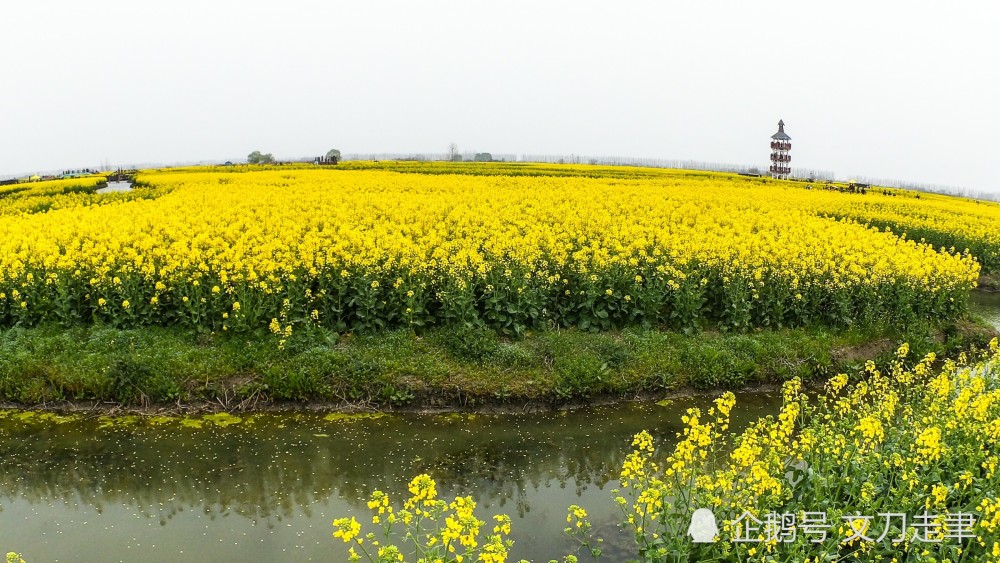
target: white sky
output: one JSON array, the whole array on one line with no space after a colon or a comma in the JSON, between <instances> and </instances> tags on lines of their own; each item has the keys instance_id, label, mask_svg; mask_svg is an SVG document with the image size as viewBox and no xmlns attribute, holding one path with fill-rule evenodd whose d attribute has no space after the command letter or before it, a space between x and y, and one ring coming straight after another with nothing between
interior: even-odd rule
<instances>
[{"instance_id":1,"label":"white sky","mask_svg":"<svg viewBox=\"0 0 1000 563\"><path fill-rule=\"evenodd\" d=\"M444 153L452 141L463 151L528 154L612 155L768 165L768 140L780 118L793 139L792 166L835 171L839 178L875 176L1000 192L997 169L1000 125L1000 5L987 2L765 2L403 2L199 1L141 2L5 1L0 18L0 175L111 164L245 158L255 148L284 159L321 154L334 147L346 152Z\"/></svg>"}]
</instances>

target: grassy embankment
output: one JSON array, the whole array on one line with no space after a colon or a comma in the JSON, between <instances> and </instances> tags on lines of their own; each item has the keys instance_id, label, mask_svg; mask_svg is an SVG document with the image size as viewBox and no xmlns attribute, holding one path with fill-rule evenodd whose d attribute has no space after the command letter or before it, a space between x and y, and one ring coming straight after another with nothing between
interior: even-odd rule
<instances>
[{"instance_id":1,"label":"grassy embankment","mask_svg":"<svg viewBox=\"0 0 1000 563\"><path fill-rule=\"evenodd\" d=\"M364 336L340 335L320 328L295 334L281 349L271 335L199 335L177 328L149 327L130 329L91 326L66 329L58 326L7 329L0 333L0 400L29 405L67 406L74 401L85 406L102 403L138 406L158 404L204 408L259 408L291 401L372 407L420 407L549 406L602 399L661 395L678 389L733 388L800 377L806 379L859 369L865 360L888 358L898 342L908 341L916 353L957 351L971 345L983 346L995 332L973 323L961 322L936 329L917 327L907 331L869 330L794 329L735 334L704 332L689 336L673 332L637 329L600 333L571 330L533 332L519 339L502 339L490 331L435 330L421 336L402 330Z\"/></svg>"}]
</instances>

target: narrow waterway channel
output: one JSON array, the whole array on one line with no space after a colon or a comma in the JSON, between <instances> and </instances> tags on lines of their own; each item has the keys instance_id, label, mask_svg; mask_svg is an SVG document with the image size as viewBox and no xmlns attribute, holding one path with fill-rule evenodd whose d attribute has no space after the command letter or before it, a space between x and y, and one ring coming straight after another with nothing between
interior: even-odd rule
<instances>
[{"instance_id":1,"label":"narrow waterway channel","mask_svg":"<svg viewBox=\"0 0 1000 563\"><path fill-rule=\"evenodd\" d=\"M96 190L96 193L100 194L116 192L127 192L132 190L132 183L125 181L114 181L108 182L107 186Z\"/></svg>"},{"instance_id":2,"label":"narrow waterway channel","mask_svg":"<svg viewBox=\"0 0 1000 563\"><path fill-rule=\"evenodd\" d=\"M1000 331L1000 292L974 291L970 298L970 308L973 313L980 317Z\"/></svg>"},{"instance_id":3,"label":"narrow waterway channel","mask_svg":"<svg viewBox=\"0 0 1000 563\"><path fill-rule=\"evenodd\" d=\"M477 500L481 519L502 512L513 516L513 560L547 561L566 553L572 545L562 537L567 505L578 504L588 508L599 536L607 537L606 560L621 560L630 542L617 527L620 515L610 496L632 435L647 428L667 447L682 428L680 416L688 407L708 408L713 396L679 398L666 405L632 403L544 413L494 415L480 414L404 414L362 417L308 413L257 415L194 427L189 422L85 418L63 421L51 414L9 411L0 416L0 550L19 550L28 561L275 561L344 560L344 544L331 536L333 518L349 515L370 523L365 501L374 489L385 490L401 503L408 480L421 472L436 478L443 497L470 494ZM736 431L760 416L777 412L781 399L777 392L738 393L733 426ZM1000 295L976 291L971 302L972 311L1000 329Z\"/></svg>"},{"instance_id":4,"label":"narrow waterway channel","mask_svg":"<svg viewBox=\"0 0 1000 563\"><path fill-rule=\"evenodd\" d=\"M232 425L193 428L176 421L153 425L143 422L108 425L95 419L59 423L10 412L0 423L0 549L19 549L29 561L310 560L339 561L345 554L343 543L331 537L333 518L350 514L369 522L365 501L374 489L386 490L401 502L409 479L424 472L438 480L441 495L471 494L480 505L480 517L505 512L513 517L514 560L523 557L545 562L571 547L561 536L568 505L586 505L613 554L619 516L610 492L633 433L647 428L667 445L682 428L679 415L689 406L709 407L711 397L689 397L661 406L645 403L521 415L409 414L331 421L320 414L262 414ZM779 393L741 393L733 413L737 427L778 408Z\"/></svg>"}]
</instances>

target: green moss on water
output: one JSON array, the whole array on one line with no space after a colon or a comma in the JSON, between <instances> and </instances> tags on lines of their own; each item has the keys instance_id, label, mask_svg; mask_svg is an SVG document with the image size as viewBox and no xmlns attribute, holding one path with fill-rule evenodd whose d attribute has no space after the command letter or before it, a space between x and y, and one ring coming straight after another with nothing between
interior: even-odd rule
<instances>
[{"instance_id":1,"label":"green moss on water","mask_svg":"<svg viewBox=\"0 0 1000 563\"><path fill-rule=\"evenodd\" d=\"M213 424L217 426L223 427L241 423L244 419L232 415L227 412L221 412L217 413L202 416L202 420L207 423Z\"/></svg>"},{"instance_id":2,"label":"green moss on water","mask_svg":"<svg viewBox=\"0 0 1000 563\"><path fill-rule=\"evenodd\" d=\"M125 427L134 427L145 422L145 417L141 417L136 415L119 415L117 416L102 416L98 418L99 425L98 429Z\"/></svg>"}]
</instances>

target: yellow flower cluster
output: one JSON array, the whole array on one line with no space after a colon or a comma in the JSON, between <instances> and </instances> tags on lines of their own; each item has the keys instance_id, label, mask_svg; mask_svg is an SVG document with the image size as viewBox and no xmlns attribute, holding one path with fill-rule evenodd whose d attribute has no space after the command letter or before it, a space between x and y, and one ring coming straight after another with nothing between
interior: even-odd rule
<instances>
[{"instance_id":1,"label":"yellow flower cluster","mask_svg":"<svg viewBox=\"0 0 1000 563\"><path fill-rule=\"evenodd\" d=\"M116 193L96 194L96 190L103 185L106 180L104 174L79 178L55 180L0 186L0 216L18 216L106 202L134 199L137 194Z\"/></svg>"},{"instance_id":2,"label":"yellow flower cluster","mask_svg":"<svg viewBox=\"0 0 1000 563\"><path fill-rule=\"evenodd\" d=\"M361 525L354 517L349 518L342 518L334 520L333 524L336 529L332 536L341 539L347 543L357 540L359 544L363 541L358 537L361 530Z\"/></svg>"},{"instance_id":3,"label":"yellow flower cluster","mask_svg":"<svg viewBox=\"0 0 1000 563\"><path fill-rule=\"evenodd\" d=\"M483 176L294 168L236 173L193 169L139 175L150 196L0 218L0 293L19 289L24 299L0 298L0 324L97 318L121 324L178 323L237 330L262 327L277 318L282 334L292 322L313 322L353 330L472 320L511 333L549 323L600 329L636 323L693 326L705 321L740 329L816 322L849 323L905 311L912 315L950 317L958 314L981 269L972 255L942 250L856 223L831 218L830 194L791 188L745 184L728 175L667 173L627 175L570 168L550 176Z\"/></svg>"},{"instance_id":4,"label":"yellow flower cluster","mask_svg":"<svg viewBox=\"0 0 1000 563\"><path fill-rule=\"evenodd\" d=\"M48 180L28 183L23 183L0 186L0 197L6 198L12 195L19 197L42 195L55 195L67 193L74 191L83 191L95 189L101 184L105 183L107 179L105 175L93 175L79 178Z\"/></svg>"},{"instance_id":5,"label":"yellow flower cluster","mask_svg":"<svg viewBox=\"0 0 1000 563\"><path fill-rule=\"evenodd\" d=\"M437 483L428 475L422 474L411 480L407 488L411 496L404 501L403 508L395 511L388 495L381 491L375 491L366 505L373 511L372 523L381 526L385 541L391 541L395 533L394 526L401 523L404 528L400 533L402 544L412 543L415 552L420 554L419 562L442 562L458 563L476 561L491 563L504 563L512 543L508 538L511 528L510 516L496 514L493 532L480 544L480 533L484 522L473 515L477 503L469 496L457 497L450 503L437 499ZM334 536L348 543L354 541L369 560L384 562L405 560L401 546L380 542L372 532L361 538L361 525L353 517L334 519ZM350 560L361 560L353 545L349 553ZM376 549L377 559L373 558L364 541Z\"/></svg>"},{"instance_id":6,"label":"yellow flower cluster","mask_svg":"<svg viewBox=\"0 0 1000 563\"><path fill-rule=\"evenodd\" d=\"M991 271L1000 270L1000 204L989 201L982 201L932 194L920 194L893 189L893 196L887 197L876 192L872 197L832 200L823 204L823 210L833 215L849 217L869 224L892 227L897 233L905 233L911 238L924 239L938 246L954 246L960 248L970 248L984 266Z\"/></svg>"},{"instance_id":7,"label":"yellow flower cluster","mask_svg":"<svg viewBox=\"0 0 1000 563\"><path fill-rule=\"evenodd\" d=\"M641 554L664 548L671 553L688 553L693 547L675 523L689 521L696 508L711 507L720 519L720 543L698 552L699 557L735 560L766 553L775 560L838 560L847 554L867 560L890 560L909 548L921 553L921 560L947 560L949 553L960 553L968 560L1000 561L995 539L1000 531L1000 461L1000 342L994 338L980 360L970 365L962 358L940 362L933 352L918 360L909 360L910 346L900 346L896 359L884 372L869 361L862 377L852 384L843 373L829 380L825 393L810 401L793 380L784 386L784 405L778 416L760 419L732 442L706 428L721 421L704 422L695 410L683 418L688 427L661 470L656 465L650 435L640 432L622 468L622 485L632 502L620 495L617 500L635 534ZM759 525L750 543L732 542L742 530L736 523L746 513L764 520L766 514L786 515L770 529ZM828 526L826 535L779 535L798 522L822 512ZM903 529L901 515L910 515L911 521L927 511L927 530ZM728 450L728 461L719 464L715 456ZM646 498L657 499L660 505L637 502ZM692 437L708 434L713 438L695 442ZM667 546L656 538L673 538ZM718 408L723 417L729 409Z\"/></svg>"}]
</instances>

